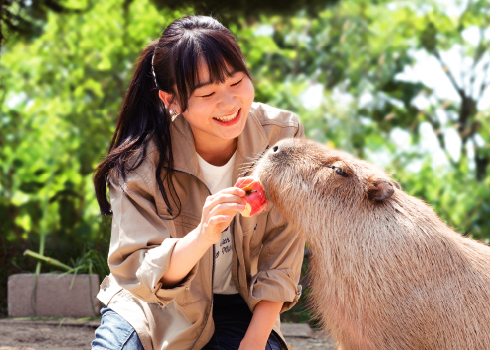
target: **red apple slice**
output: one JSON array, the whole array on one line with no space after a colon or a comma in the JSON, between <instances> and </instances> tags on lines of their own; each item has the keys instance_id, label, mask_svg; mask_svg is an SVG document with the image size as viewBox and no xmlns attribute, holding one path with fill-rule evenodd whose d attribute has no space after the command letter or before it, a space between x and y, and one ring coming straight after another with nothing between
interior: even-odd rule
<instances>
[{"instance_id":1,"label":"red apple slice","mask_svg":"<svg viewBox=\"0 0 490 350\"><path fill-rule=\"evenodd\" d=\"M240 214L245 217L250 217L258 214L264 210L267 205L267 201L263 187L260 181L253 177L244 177L238 179L234 187L240 188L246 192L245 196L241 198L246 202L244 210L240 211Z\"/></svg>"}]
</instances>

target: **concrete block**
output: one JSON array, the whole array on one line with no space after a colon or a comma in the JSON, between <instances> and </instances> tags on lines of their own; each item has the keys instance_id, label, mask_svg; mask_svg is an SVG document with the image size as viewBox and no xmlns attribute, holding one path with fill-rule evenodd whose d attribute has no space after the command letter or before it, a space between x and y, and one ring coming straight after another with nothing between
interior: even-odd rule
<instances>
[{"instance_id":1,"label":"concrete block","mask_svg":"<svg viewBox=\"0 0 490 350\"><path fill-rule=\"evenodd\" d=\"M34 300L35 274L17 274L9 276L8 282L8 313L10 317L64 317L79 318L99 315L100 307L100 303L96 297L99 290L99 280L98 275L81 274L76 276L72 289L70 291L70 285L72 281L73 275L66 275L62 277L58 274L40 274L37 279L36 296ZM91 299L95 310L95 315L92 308ZM89 277L91 277L91 290L90 288Z\"/></svg>"},{"instance_id":2,"label":"concrete block","mask_svg":"<svg viewBox=\"0 0 490 350\"><path fill-rule=\"evenodd\" d=\"M306 323L281 323L281 331L285 337L301 337L308 338L313 336L313 332L309 325Z\"/></svg>"}]
</instances>

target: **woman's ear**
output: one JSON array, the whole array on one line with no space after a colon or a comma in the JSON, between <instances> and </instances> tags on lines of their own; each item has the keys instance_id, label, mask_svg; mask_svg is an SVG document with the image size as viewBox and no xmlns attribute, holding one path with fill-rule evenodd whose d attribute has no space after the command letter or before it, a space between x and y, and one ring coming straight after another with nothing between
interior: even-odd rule
<instances>
[{"instance_id":1,"label":"woman's ear","mask_svg":"<svg viewBox=\"0 0 490 350\"><path fill-rule=\"evenodd\" d=\"M173 94L165 92L161 90L159 92L159 96L160 98L163 102L168 110L172 111L172 110L176 112L176 113L180 113L180 109L178 105L174 100L174 98Z\"/></svg>"}]
</instances>

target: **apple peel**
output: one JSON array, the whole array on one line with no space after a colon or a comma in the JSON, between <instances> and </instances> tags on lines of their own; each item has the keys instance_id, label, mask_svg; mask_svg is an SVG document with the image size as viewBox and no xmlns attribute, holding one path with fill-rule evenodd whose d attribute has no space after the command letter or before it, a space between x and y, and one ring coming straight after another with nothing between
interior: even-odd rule
<instances>
[{"instance_id":1,"label":"apple peel","mask_svg":"<svg viewBox=\"0 0 490 350\"><path fill-rule=\"evenodd\" d=\"M264 189L261 183L257 178L251 177L242 177L237 180L235 186L245 191L246 192L242 199L246 202L245 207L240 213L243 217L251 217L256 215L263 211L267 206L267 200Z\"/></svg>"}]
</instances>

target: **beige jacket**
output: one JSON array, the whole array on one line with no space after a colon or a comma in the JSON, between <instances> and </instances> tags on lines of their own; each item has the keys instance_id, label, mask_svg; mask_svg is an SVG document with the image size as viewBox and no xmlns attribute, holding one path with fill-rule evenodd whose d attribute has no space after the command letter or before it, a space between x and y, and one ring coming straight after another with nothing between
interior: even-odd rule
<instances>
[{"instance_id":1,"label":"beige jacket","mask_svg":"<svg viewBox=\"0 0 490 350\"><path fill-rule=\"evenodd\" d=\"M182 205L182 214L173 220L169 220L170 216L155 179L155 166L158 156L156 146L150 144L144 161L136 170L129 173L123 183L116 184L117 180L111 180L109 190L113 213L108 263L111 273L102 283L98 298L128 321L135 329L146 350L173 349L201 349L210 339L214 332L214 325L212 317L214 257L213 246L209 249L180 284L170 289L162 288L160 280L168 269L171 254L176 242L198 226L206 197L210 195L199 167L190 126L180 114L171 123L171 134L174 157L174 184ZM299 281L304 249L304 237L291 228L272 204L268 203L268 209L255 217L247 218L237 215L231 223L233 242L232 276L239 292L252 312L259 301L285 302L281 311L287 310L295 304L301 294ZM250 169L244 165L249 163L251 158L260 155L279 140L289 137L303 137L304 131L298 117L288 111L281 110L259 103L253 103L244 130L239 136L233 184L239 176L245 176ZM283 339L278 318L273 329Z\"/></svg>"}]
</instances>

